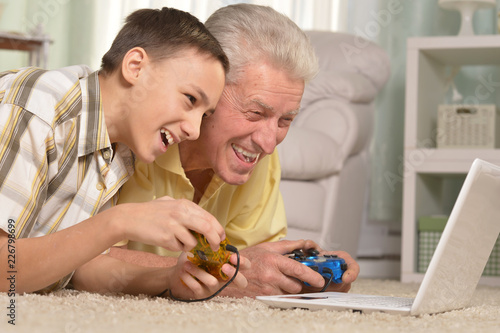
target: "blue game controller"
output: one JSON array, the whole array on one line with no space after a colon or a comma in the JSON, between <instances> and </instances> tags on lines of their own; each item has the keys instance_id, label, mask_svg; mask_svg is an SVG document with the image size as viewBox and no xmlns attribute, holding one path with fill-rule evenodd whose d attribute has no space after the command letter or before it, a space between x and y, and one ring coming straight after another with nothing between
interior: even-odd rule
<instances>
[{"instance_id":1,"label":"blue game controller","mask_svg":"<svg viewBox=\"0 0 500 333\"><path fill-rule=\"evenodd\" d=\"M322 291L326 290L331 282L338 283L342 283L342 276L347 267L345 260L335 255L327 255L319 256L319 252L314 249L310 249L305 253L301 250L294 250L288 257L299 262L307 266L316 271L324 277L328 281ZM308 286L310 284L304 283Z\"/></svg>"}]
</instances>

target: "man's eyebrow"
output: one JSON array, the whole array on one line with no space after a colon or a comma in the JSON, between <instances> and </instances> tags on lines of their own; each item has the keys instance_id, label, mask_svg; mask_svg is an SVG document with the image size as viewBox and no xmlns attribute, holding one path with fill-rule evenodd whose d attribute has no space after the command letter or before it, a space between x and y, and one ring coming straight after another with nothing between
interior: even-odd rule
<instances>
[{"instance_id":1,"label":"man's eyebrow","mask_svg":"<svg viewBox=\"0 0 500 333\"><path fill-rule=\"evenodd\" d=\"M274 108L271 106L270 106L263 102L257 99L250 100L252 101L252 102L257 104L264 109L268 110L274 113Z\"/></svg>"},{"instance_id":2,"label":"man's eyebrow","mask_svg":"<svg viewBox=\"0 0 500 333\"><path fill-rule=\"evenodd\" d=\"M268 110L274 113L274 109L272 106L268 105L260 100L256 99L252 99L252 102L261 106L263 109ZM300 107L300 105L297 109L290 111L289 111L283 115L289 116L293 116L299 113Z\"/></svg>"},{"instance_id":3,"label":"man's eyebrow","mask_svg":"<svg viewBox=\"0 0 500 333\"><path fill-rule=\"evenodd\" d=\"M270 106L263 102L257 99L253 99L252 102L257 104L262 107L262 108L270 111L274 113L274 107ZM300 105L297 109L289 111L284 115L295 115L299 113L300 107Z\"/></svg>"}]
</instances>

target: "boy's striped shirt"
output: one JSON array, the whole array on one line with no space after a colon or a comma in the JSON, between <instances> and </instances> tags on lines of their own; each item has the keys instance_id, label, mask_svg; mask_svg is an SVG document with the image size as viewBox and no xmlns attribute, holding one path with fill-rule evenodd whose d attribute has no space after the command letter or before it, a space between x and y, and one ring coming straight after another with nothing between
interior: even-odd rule
<instances>
[{"instance_id":1,"label":"boy's striped shirt","mask_svg":"<svg viewBox=\"0 0 500 333\"><path fill-rule=\"evenodd\" d=\"M113 149L107 131L103 114L97 73L84 66L72 66L57 70L49 71L31 67L0 73L0 228L6 232L10 220L15 222L15 238L22 238L42 236L73 225L94 215L100 210L115 204L117 191L133 172L133 155L127 147L120 145ZM70 276L59 283L58 287L65 286Z\"/></svg>"}]
</instances>

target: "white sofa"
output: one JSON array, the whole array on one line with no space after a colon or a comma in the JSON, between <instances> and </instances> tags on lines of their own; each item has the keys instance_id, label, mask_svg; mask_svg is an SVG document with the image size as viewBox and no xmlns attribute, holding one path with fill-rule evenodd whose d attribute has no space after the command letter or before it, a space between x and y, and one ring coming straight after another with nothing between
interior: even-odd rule
<instances>
[{"instance_id":1,"label":"white sofa","mask_svg":"<svg viewBox=\"0 0 500 333\"><path fill-rule=\"evenodd\" d=\"M390 69L389 60L385 51L374 43L351 34L320 31L306 31L319 57L319 73L306 87L303 98L301 111L294 121L285 140L277 147L282 167L282 178L280 186L284 201L288 223L288 232L287 239L305 238L314 240L327 250L344 250L356 257L362 220L366 217L369 179L370 172L369 149L374 127L374 99L389 77Z\"/></svg>"}]
</instances>

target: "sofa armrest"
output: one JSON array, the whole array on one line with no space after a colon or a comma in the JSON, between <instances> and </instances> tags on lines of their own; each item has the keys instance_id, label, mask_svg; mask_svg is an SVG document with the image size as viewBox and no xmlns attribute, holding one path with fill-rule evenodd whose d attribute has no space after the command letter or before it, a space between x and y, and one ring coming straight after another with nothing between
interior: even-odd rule
<instances>
[{"instance_id":1,"label":"sofa armrest","mask_svg":"<svg viewBox=\"0 0 500 333\"><path fill-rule=\"evenodd\" d=\"M373 104L354 104L336 100L323 99L310 105L305 112L301 111L294 121L285 139L278 147L278 152L282 166L283 178L292 179L318 179L339 172L342 168L345 161L349 156L356 154L368 146L372 134L373 120Z\"/></svg>"},{"instance_id":2,"label":"sofa armrest","mask_svg":"<svg viewBox=\"0 0 500 333\"><path fill-rule=\"evenodd\" d=\"M293 126L289 130L287 137L277 148L282 170L281 179L306 180L310 180L325 177L340 171L342 164L341 152L340 147L331 137L323 133L311 129Z\"/></svg>"}]
</instances>

